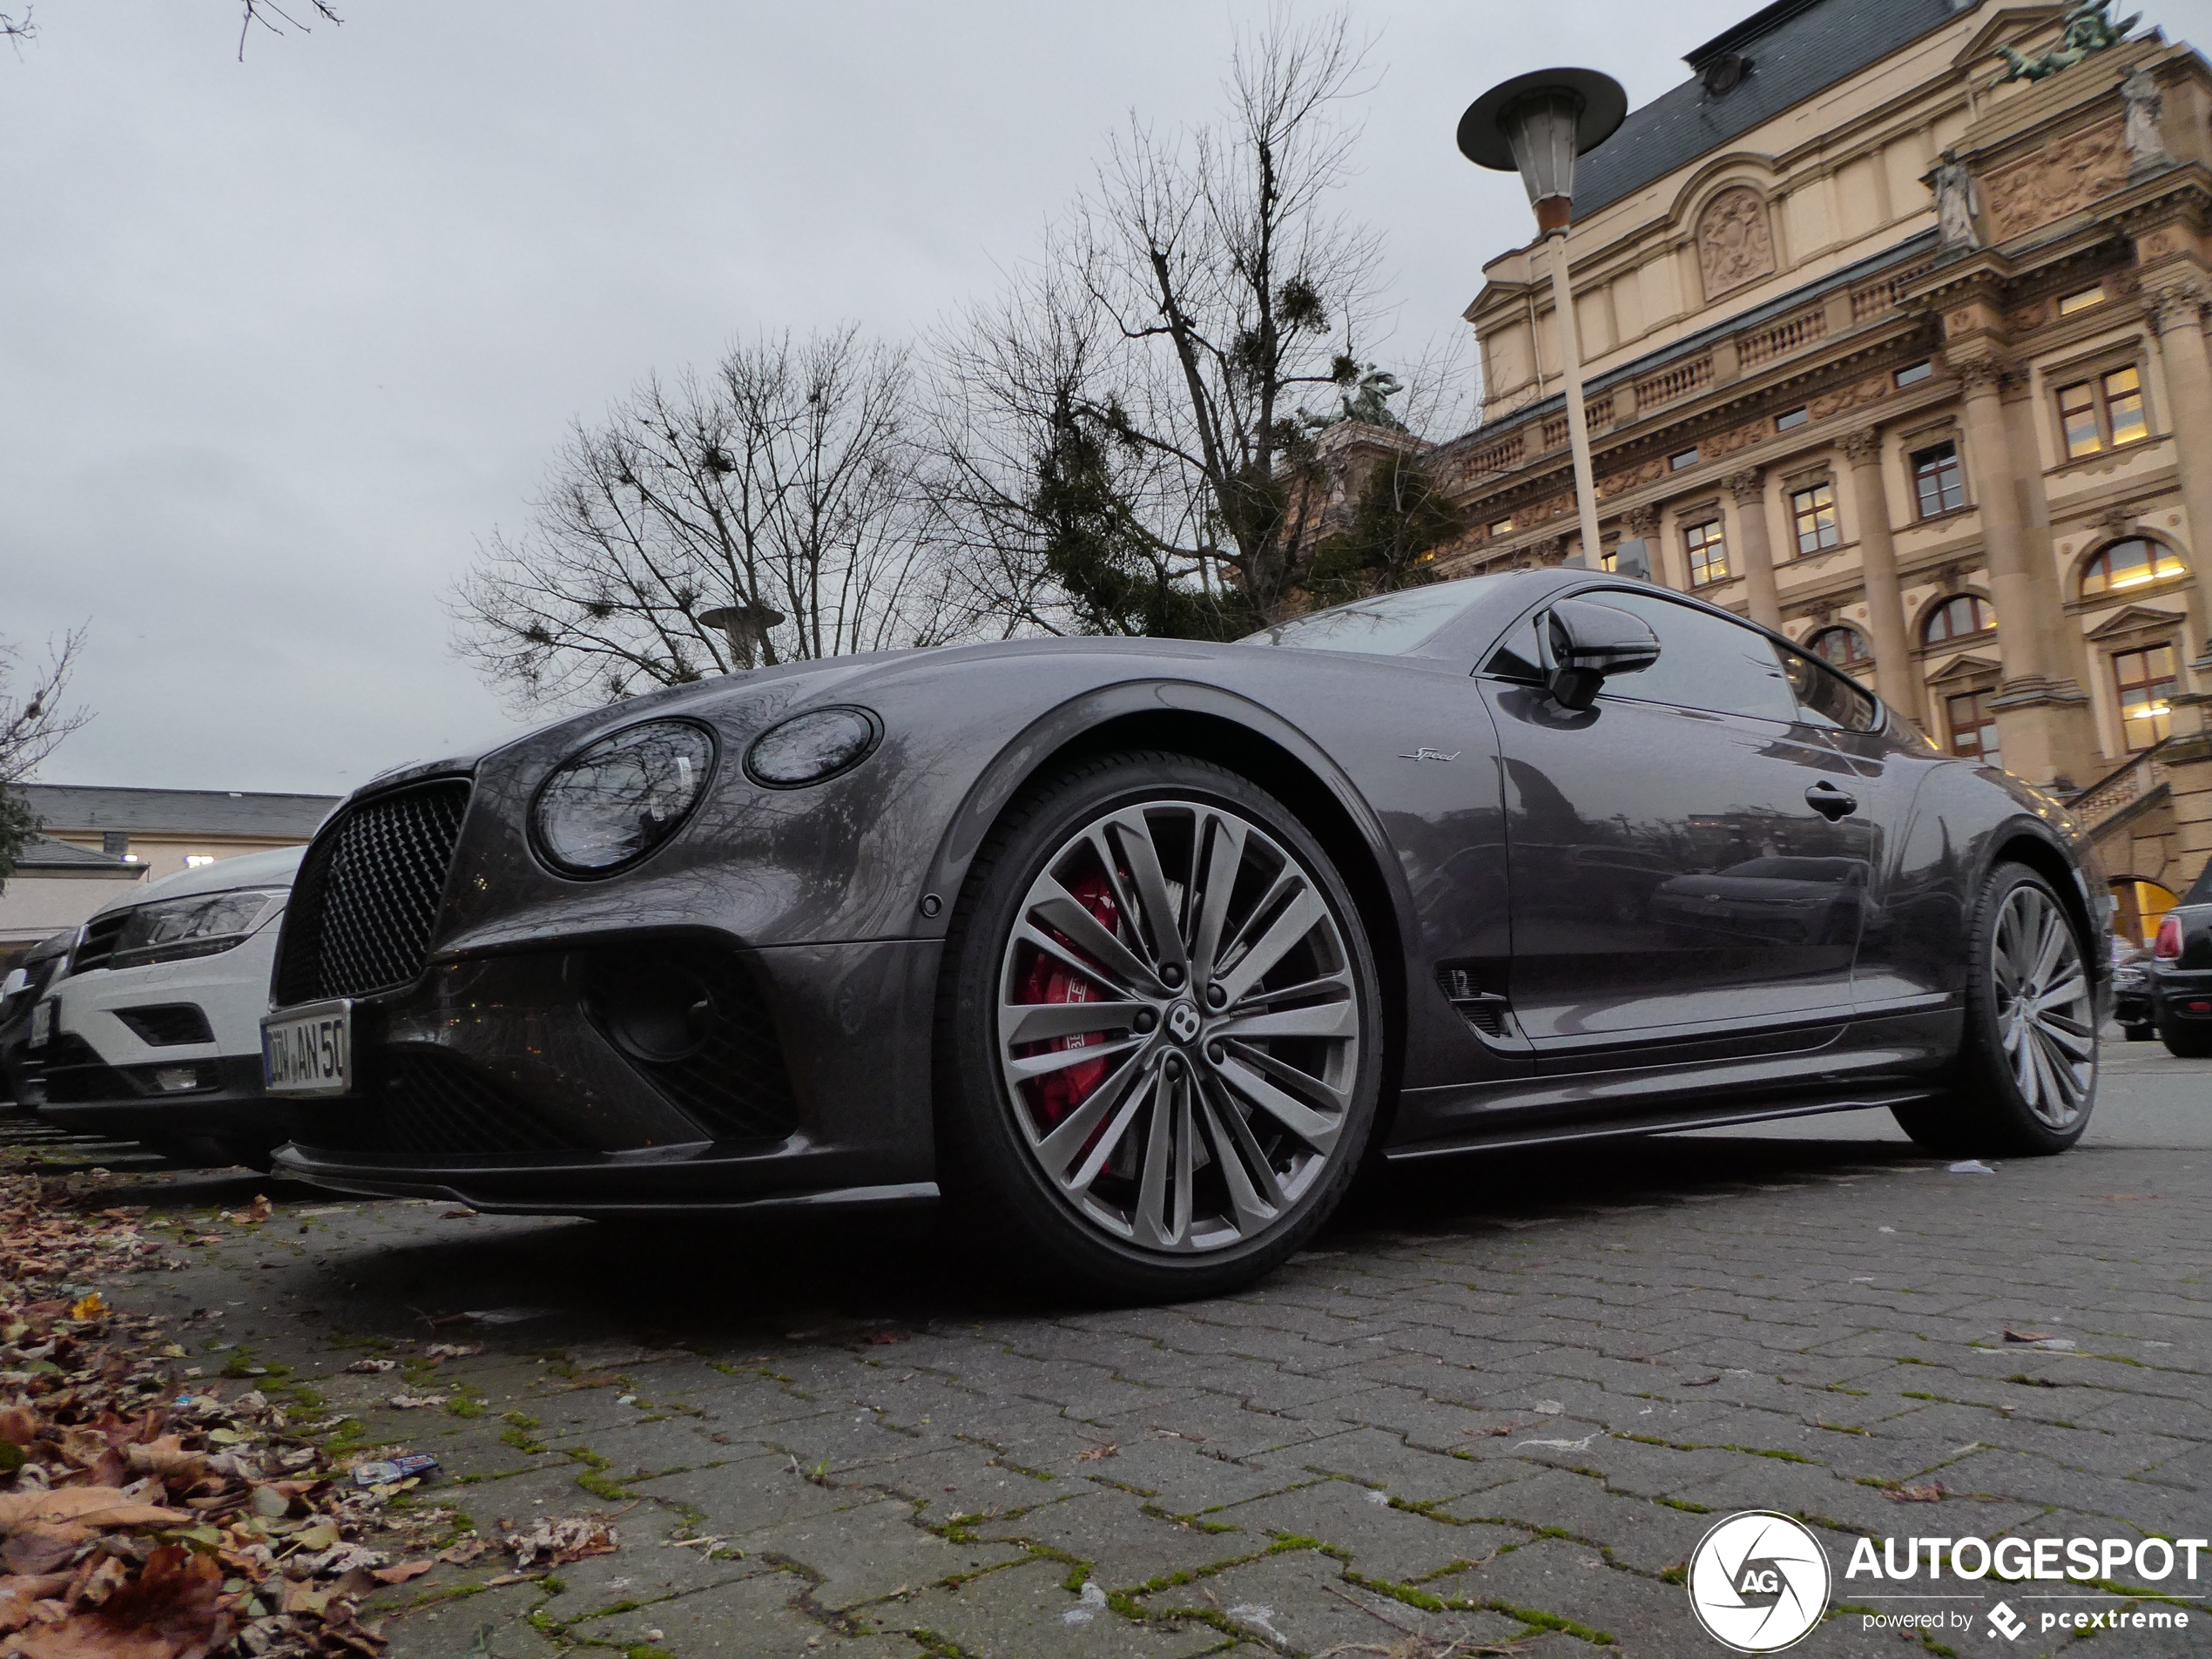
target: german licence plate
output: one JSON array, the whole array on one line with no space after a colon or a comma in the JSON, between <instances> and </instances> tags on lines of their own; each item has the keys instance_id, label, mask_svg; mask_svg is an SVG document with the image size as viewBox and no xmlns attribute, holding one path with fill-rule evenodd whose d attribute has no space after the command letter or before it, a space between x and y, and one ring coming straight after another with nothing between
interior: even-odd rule
<instances>
[{"instance_id":1,"label":"german licence plate","mask_svg":"<svg viewBox=\"0 0 2212 1659\"><path fill-rule=\"evenodd\" d=\"M44 1048L51 1038L54 1026L56 1005L51 999L34 1004L27 1042L28 1048Z\"/></svg>"},{"instance_id":2,"label":"german licence plate","mask_svg":"<svg viewBox=\"0 0 2212 1659\"><path fill-rule=\"evenodd\" d=\"M264 1084L268 1093L285 1096L314 1096L345 1094L350 1087L351 1001L341 999L287 1009L262 1020Z\"/></svg>"}]
</instances>

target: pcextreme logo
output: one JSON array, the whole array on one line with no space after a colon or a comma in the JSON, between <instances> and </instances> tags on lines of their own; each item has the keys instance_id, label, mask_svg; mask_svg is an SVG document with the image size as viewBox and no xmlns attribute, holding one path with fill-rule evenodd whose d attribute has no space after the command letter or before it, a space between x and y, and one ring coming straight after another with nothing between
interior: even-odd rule
<instances>
[{"instance_id":1,"label":"pcextreme logo","mask_svg":"<svg viewBox=\"0 0 2212 1659\"><path fill-rule=\"evenodd\" d=\"M1730 1516L1706 1533L1690 1558L1687 1586L1693 1611L1705 1632L1732 1650L1751 1654L1773 1653L1796 1643L1819 1622L1828 1606L1831 1586L1830 1563L1822 1545L1806 1527L1784 1514L1754 1511Z\"/></svg>"}]
</instances>

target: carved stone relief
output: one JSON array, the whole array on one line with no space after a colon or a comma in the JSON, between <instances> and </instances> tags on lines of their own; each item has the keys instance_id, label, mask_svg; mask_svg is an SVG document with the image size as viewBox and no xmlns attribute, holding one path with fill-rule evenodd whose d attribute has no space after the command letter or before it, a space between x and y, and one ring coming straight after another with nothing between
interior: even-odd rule
<instances>
[{"instance_id":1,"label":"carved stone relief","mask_svg":"<svg viewBox=\"0 0 2212 1659\"><path fill-rule=\"evenodd\" d=\"M1714 299L1775 272L1777 266L1767 205L1758 191L1748 185L1735 185L1718 192L1706 206L1698 220L1696 240L1706 299Z\"/></svg>"},{"instance_id":2,"label":"carved stone relief","mask_svg":"<svg viewBox=\"0 0 2212 1659\"><path fill-rule=\"evenodd\" d=\"M1988 198L1996 239L2004 240L2047 225L2083 208L2126 183L2128 163L2121 122L2113 120L2043 146L2036 154L1995 174L1989 180Z\"/></svg>"},{"instance_id":3,"label":"carved stone relief","mask_svg":"<svg viewBox=\"0 0 2212 1659\"><path fill-rule=\"evenodd\" d=\"M1822 420L1840 412L1878 401L1889 395L1892 387L1891 376L1885 373L1856 381L1813 399L1809 406L1812 420Z\"/></svg>"}]
</instances>

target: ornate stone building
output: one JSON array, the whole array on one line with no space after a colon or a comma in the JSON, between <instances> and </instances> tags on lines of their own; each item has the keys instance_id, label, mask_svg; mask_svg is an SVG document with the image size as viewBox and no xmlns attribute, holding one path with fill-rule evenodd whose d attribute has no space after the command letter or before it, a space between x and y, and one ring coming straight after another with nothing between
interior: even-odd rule
<instances>
[{"instance_id":1,"label":"ornate stone building","mask_svg":"<svg viewBox=\"0 0 2212 1659\"><path fill-rule=\"evenodd\" d=\"M1993 761L2075 803L2120 885L2123 921L2158 908L2201 870L2212 846L2212 746L2202 692L2212 690L2212 632L2198 561L2212 556L2212 374L2204 320L2212 246L2212 71L2195 51L2151 34L2082 53L2104 23L2094 9L1969 0L1780 0L1688 56L1694 78L1641 110L1584 162L1569 246L1604 543L1590 562L1612 566L1621 540L1643 540L1654 577L1772 624L1871 683L1947 751ZM1580 557L1548 271L1534 245L1500 253L1467 315L1480 338L1484 424L1426 453L1472 528L1437 559L1447 576ZM2033 76L1998 83L2014 56Z\"/></svg>"}]
</instances>

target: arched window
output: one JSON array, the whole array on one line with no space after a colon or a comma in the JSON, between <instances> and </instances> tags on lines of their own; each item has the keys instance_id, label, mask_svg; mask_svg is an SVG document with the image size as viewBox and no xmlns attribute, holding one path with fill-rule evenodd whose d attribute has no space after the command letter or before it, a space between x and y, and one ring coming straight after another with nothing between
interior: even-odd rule
<instances>
[{"instance_id":1,"label":"arched window","mask_svg":"<svg viewBox=\"0 0 2212 1659\"><path fill-rule=\"evenodd\" d=\"M1964 593L1945 602L1930 614L1924 627L1924 642L1930 646L1993 631L1998 624L1993 607L1978 596Z\"/></svg>"},{"instance_id":2,"label":"arched window","mask_svg":"<svg viewBox=\"0 0 2212 1659\"><path fill-rule=\"evenodd\" d=\"M1853 627L1837 625L1820 630L1805 641L1806 650L1837 668L1850 673L1872 664L1872 653L1865 637Z\"/></svg>"},{"instance_id":3,"label":"arched window","mask_svg":"<svg viewBox=\"0 0 2212 1659\"><path fill-rule=\"evenodd\" d=\"M2134 588L2185 573L2186 566L2178 556L2162 543L2135 536L2114 543L2100 550L2084 567L2080 589L2083 597Z\"/></svg>"}]
</instances>

